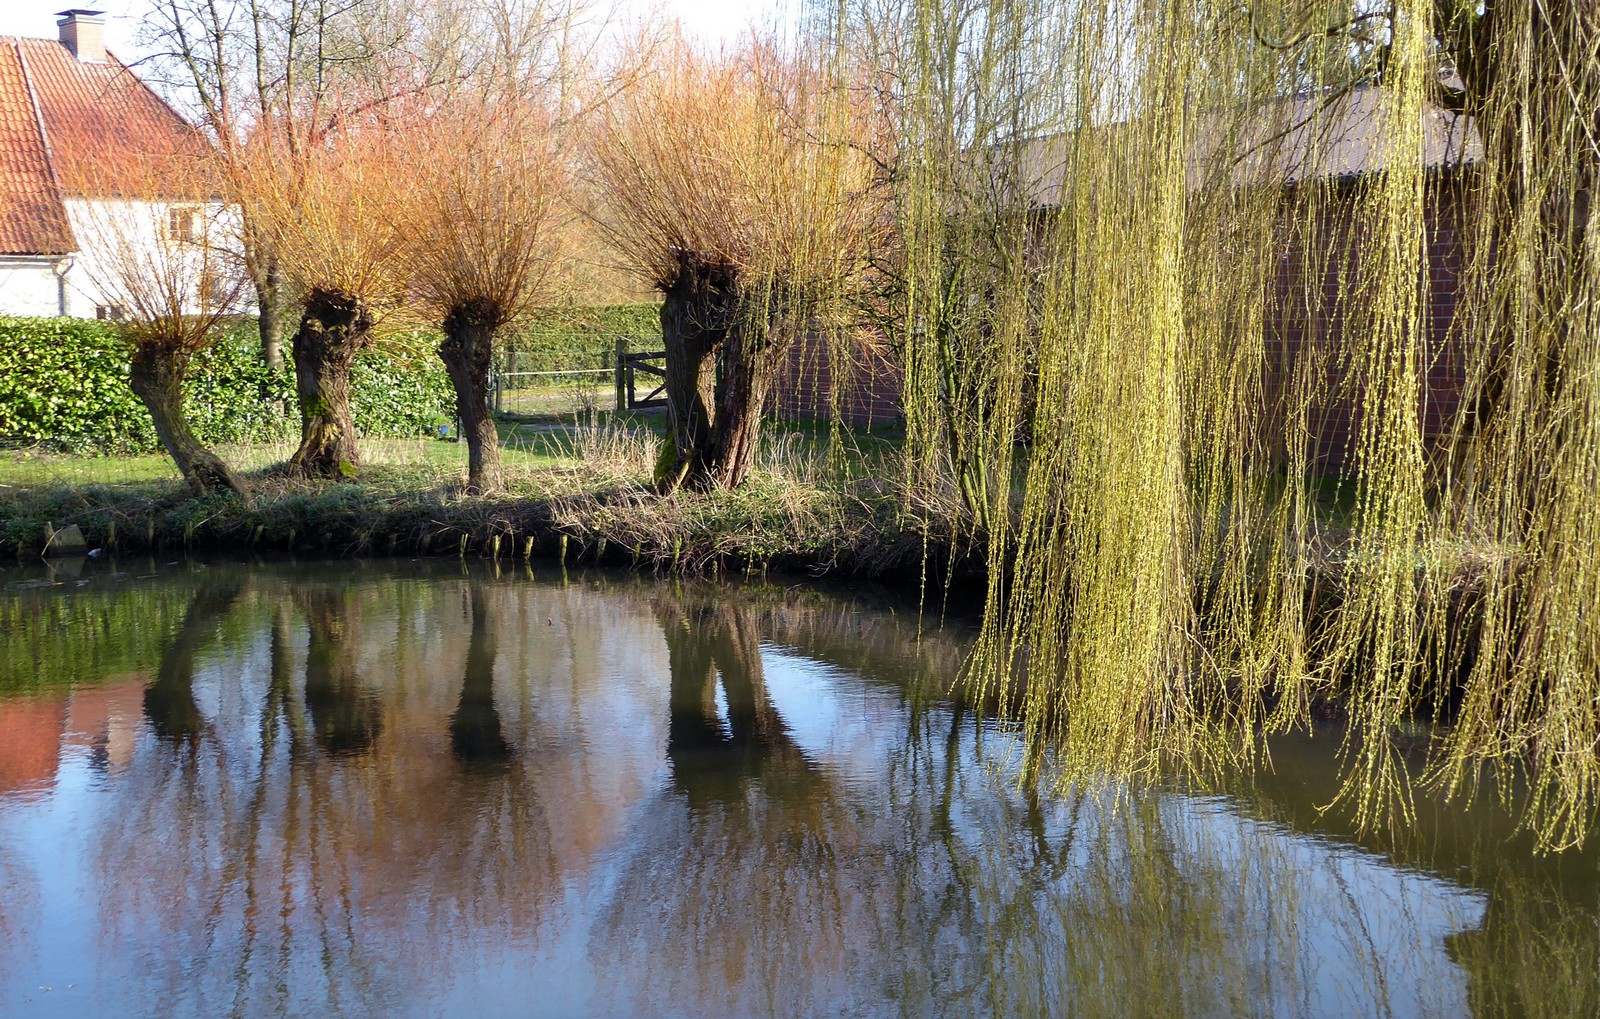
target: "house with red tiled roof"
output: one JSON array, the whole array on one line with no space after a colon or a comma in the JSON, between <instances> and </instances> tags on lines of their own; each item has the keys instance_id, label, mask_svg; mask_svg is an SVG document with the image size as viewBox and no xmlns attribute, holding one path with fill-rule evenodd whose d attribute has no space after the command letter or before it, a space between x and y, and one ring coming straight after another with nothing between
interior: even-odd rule
<instances>
[{"instance_id":1,"label":"house with red tiled roof","mask_svg":"<svg viewBox=\"0 0 1600 1019\"><path fill-rule=\"evenodd\" d=\"M117 297L115 260L130 261L129 245L151 247L200 242L199 233L221 207L205 189L178 182L202 180L209 147L201 135L106 48L101 12L69 9L60 15L58 40L0 36L0 315L120 318L124 310Z\"/></svg>"}]
</instances>

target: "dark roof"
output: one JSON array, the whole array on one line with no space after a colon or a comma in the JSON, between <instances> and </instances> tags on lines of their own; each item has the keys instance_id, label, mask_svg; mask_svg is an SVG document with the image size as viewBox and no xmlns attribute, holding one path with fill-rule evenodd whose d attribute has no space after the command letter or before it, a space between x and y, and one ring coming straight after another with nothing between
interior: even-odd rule
<instances>
[{"instance_id":1,"label":"dark roof","mask_svg":"<svg viewBox=\"0 0 1600 1019\"><path fill-rule=\"evenodd\" d=\"M1228 172L1236 183L1263 182L1296 185L1313 180L1350 180L1386 169L1392 155L1384 93L1378 88L1362 88L1342 93L1302 95L1263 105L1250 114L1211 114L1200 125L1187 159L1187 175L1192 188L1216 169ZM1448 170L1479 162L1483 159L1482 141L1470 117L1432 107L1423 112L1423 158L1427 170ZM1073 135L1059 134L1030 141L1022 154L1021 169L1029 199L1035 206L1053 206L1059 202ZM1131 126L1122 123L1096 133L1111 140Z\"/></svg>"}]
</instances>

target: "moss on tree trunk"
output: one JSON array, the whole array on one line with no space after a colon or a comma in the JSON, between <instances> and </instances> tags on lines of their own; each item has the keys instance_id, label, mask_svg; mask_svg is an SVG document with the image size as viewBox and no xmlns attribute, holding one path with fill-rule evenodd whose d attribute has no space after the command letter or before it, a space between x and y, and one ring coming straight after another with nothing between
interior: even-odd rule
<instances>
[{"instance_id":1,"label":"moss on tree trunk","mask_svg":"<svg viewBox=\"0 0 1600 1019\"><path fill-rule=\"evenodd\" d=\"M302 440L290 463L291 472L309 476L334 477L350 475L360 460L350 400L350 371L356 353L369 341L372 321L363 303L353 296L333 291L312 289L292 344L302 422Z\"/></svg>"}]
</instances>

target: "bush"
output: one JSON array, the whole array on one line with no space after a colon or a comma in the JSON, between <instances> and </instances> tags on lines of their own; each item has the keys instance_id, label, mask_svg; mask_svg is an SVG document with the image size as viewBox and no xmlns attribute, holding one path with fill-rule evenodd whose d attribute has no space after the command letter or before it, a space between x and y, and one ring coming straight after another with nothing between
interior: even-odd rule
<instances>
[{"instance_id":1,"label":"bush","mask_svg":"<svg viewBox=\"0 0 1600 1019\"><path fill-rule=\"evenodd\" d=\"M430 331L386 337L357 355L352 368L351 385L352 409L358 432L364 437L388 436L393 437L432 434L438 424L455 419L455 397L452 385L437 352L441 336Z\"/></svg>"},{"instance_id":2,"label":"bush","mask_svg":"<svg viewBox=\"0 0 1600 1019\"><path fill-rule=\"evenodd\" d=\"M531 320L508 334L502 346L501 369L505 371L559 371L610 368L615 352L615 341L620 336L653 345L660 339L660 305L652 303L542 309Z\"/></svg>"},{"instance_id":3,"label":"bush","mask_svg":"<svg viewBox=\"0 0 1600 1019\"><path fill-rule=\"evenodd\" d=\"M66 452L124 454L156 451L160 447L147 411L128 387L128 351L112 328L100 322L70 319L0 319L0 445L41 446ZM220 343L194 358L185 385L185 408L201 440L209 444L233 444L284 440L298 434L293 370L270 370L262 360L254 321L242 321ZM363 436L428 435L436 424L453 416L453 390L433 351L438 338L421 334L387 340L358 357L352 375L352 408Z\"/></svg>"},{"instance_id":4,"label":"bush","mask_svg":"<svg viewBox=\"0 0 1600 1019\"><path fill-rule=\"evenodd\" d=\"M185 381L185 410L198 436L207 444L238 444L288 439L298 432L293 416L297 404L292 369L271 370L262 359L254 322L236 328L230 336L196 358Z\"/></svg>"},{"instance_id":5,"label":"bush","mask_svg":"<svg viewBox=\"0 0 1600 1019\"><path fill-rule=\"evenodd\" d=\"M0 392L0 440L19 445L47 444L73 452L99 448L121 450L144 448L154 437L146 412L127 386L127 357L123 345L108 331L94 323L67 319L0 319L0 378L6 381Z\"/></svg>"}]
</instances>

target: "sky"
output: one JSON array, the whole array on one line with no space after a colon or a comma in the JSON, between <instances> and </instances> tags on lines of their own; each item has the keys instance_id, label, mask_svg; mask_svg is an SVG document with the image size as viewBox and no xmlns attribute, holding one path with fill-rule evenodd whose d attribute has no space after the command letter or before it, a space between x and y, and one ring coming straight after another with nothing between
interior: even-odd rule
<instances>
[{"instance_id":1,"label":"sky","mask_svg":"<svg viewBox=\"0 0 1600 1019\"><path fill-rule=\"evenodd\" d=\"M66 0L0 0L0 34L53 38L57 35L56 12L75 6L103 10L107 16L107 41L110 48L126 58L138 56L136 44L140 16L147 6L146 0L100 0L93 2ZM787 0L618 0L619 13L625 18L660 11L677 17L690 33L712 42L728 41L746 28L752 19L764 20Z\"/></svg>"}]
</instances>

